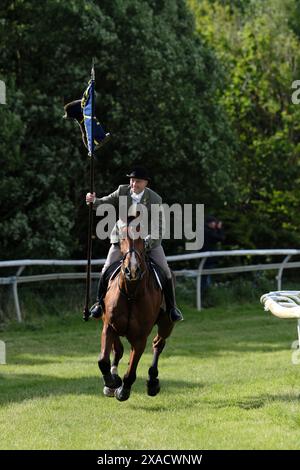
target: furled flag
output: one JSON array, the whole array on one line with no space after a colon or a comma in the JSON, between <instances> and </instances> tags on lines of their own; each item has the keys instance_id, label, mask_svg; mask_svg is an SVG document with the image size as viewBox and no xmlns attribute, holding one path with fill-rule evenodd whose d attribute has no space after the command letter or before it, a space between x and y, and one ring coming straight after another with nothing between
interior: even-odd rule
<instances>
[{"instance_id":1,"label":"furled flag","mask_svg":"<svg viewBox=\"0 0 300 470\"><path fill-rule=\"evenodd\" d=\"M110 136L110 134L105 132L99 121L97 119L93 112L94 86L94 80L90 80L87 88L85 91L81 100L76 100L69 103L64 106L65 113L64 118L68 118L75 119L79 125L81 130L83 143L88 148L90 157L98 149L106 143Z\"/></svg>"}]
</instances>

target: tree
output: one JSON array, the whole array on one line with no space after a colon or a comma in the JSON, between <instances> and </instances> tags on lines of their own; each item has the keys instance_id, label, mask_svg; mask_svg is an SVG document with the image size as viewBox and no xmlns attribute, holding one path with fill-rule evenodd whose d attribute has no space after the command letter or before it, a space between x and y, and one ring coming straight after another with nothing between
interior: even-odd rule
<instances>
[{"instance_id":1,"label":"tree","mask_svg":"<svg viewBox=\"0 0 300 470\"><path fill-rule=\"evenodd\" d=\"M257 247L278 247L293 246L300 242L298 217L299 207L299 127L300 109L291 102L291 84L299 75L299 40L291 28L289 18L295 4L292 0L266 0L265 2L251 1L243 13L237 8L229 8L228 2L209 2L205 1L191 2L196 15L198 31L215 50L226 71L227 78L219 101L227 111L239 142L236 160L239 165L239 175L237 181L239 189L239 196L228 219L232 219L231 231L232 237L240 246Z\"/></svg>"},{"instance_id":2,"label":"tree","mask_svg":"<svg viewBox=\"0 0 300 470\"><path fill-rule=\"evenodd\" d=\"M2 213L0 236L5 250L5 257L35 257L83 255L86 233L86 207L83 197L88 188L88 161L75 124L62 121L63 104L80 97L86 84L93 56L96 62L97 115L112 135L112 141L101 152L96 163L96 189L99 194L106 194L122 182L123 176L134 162L142 161L155 176L153 188L163 194L165 202L205 202L213 200L216 207L233 198L234 192L232 182L233 163L232 138L222 106L215 101L221 81L216 57L195 33L193 18L183 0L125 0L121 2L117 0L86 1L82 0L36 2L27 0L7 0L1 10L1 37L0 78L9 79L7 106L1 108L1 117L5 122L1 147L2 182L0 186ZM101 254L102 245L97 244L96 253ZM11 244L10 233L16 234ZM14 138L14 148L9 147Z\"/></svg>"}]
</instances>

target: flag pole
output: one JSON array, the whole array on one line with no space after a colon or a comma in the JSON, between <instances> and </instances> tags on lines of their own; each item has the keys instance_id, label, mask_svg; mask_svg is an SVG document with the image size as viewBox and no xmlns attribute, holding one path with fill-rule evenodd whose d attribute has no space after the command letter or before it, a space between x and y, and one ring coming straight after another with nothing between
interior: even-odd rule
<instances>
[{"instance_id":1,"label":"flag pole","mask_svg":"<svg viewBox=\"0 0 300 470\"><path fill-rule=\"evenodd\" d=\"M92 242L93 216L93 204L91 201L89 204L88 233L87 250L87 268L86 285L86 289L85 304L83 314L83 320L88 321L90 315L89 310L90 293L91 279L91 264ZM95 80L94 59L92 60L91 79L91 104L92 108L91 119L91 142L88 154L90 158L90 193L92 194L94 191L94 129L95 105L94 92L95 84Z\"/></svg>"}]
</instances>

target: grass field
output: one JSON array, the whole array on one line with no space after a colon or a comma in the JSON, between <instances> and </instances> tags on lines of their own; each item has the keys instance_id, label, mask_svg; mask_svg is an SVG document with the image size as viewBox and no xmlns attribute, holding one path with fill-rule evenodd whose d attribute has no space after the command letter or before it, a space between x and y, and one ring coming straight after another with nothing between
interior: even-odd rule
<instances>
[{"instance_id":1,"label":"grass field","mask_svg":"<svg viewBox=\"0 0 300 470\"><path fill-rule=\"evenodd\" d=\"M258 303L250 305L234 305L230 308L210 308L200 313L189 307L183 308L186 320L177 326L161 358L160 365L161 393L156 397L148 397L144 388L151 359L150 340L138 370L138 377L129 400L125 402L103 396L97 365L100 325L95 322L83 323L80 312L51 317L45 316L22 325L10 324L0 331L0 338L7 343L7 365L0 366L0 449L7 449L216 449L296 449L300 447L300 367L291 363L291 342L297 338L296 321L279 320L264 312ZM119 373L124 374L127 361L125 355Z\"/></svg>"}]
</instances>

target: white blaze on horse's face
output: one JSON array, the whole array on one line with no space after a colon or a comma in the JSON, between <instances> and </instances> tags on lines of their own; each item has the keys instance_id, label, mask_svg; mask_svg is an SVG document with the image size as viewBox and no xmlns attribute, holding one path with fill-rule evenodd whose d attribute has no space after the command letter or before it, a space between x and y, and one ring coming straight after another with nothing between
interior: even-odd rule
<instances>
[{"instance_id":1,"label":"white blaze on horse's face","mask_svg":"<svg viewBox=\"0 0 300 470\"><path fill-rule=\"evenodd\" d=\"M128 234L131 240L132 246L131 244L131 249L133 249L133 250L130 254L130 259L129 263L130 275L132 280L135 280L137 276L137 272L138 262L136 254L134 250L134 241L136 238L136 227L131 225L129 226L128 227Z\"/></svg>"},{"instance_id":2,"label":"white blaze on horse's face","mask_svg":"<svg viewBox=\"0 0 300 470\"><path fill-rule=\"evenodd\" d=\"M130 258L130 267L131 277L133 280L136 279L137 275L137 269L138 265L137 258L135 252L132 252Z\"/></svg>"}]
</instances>

